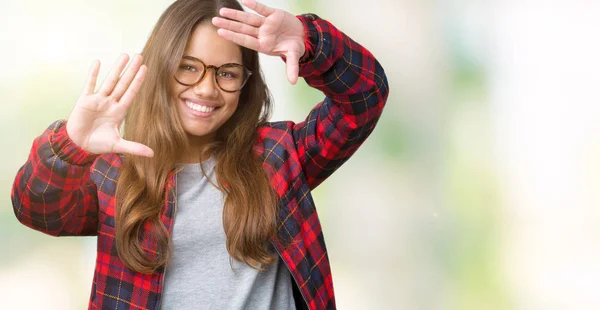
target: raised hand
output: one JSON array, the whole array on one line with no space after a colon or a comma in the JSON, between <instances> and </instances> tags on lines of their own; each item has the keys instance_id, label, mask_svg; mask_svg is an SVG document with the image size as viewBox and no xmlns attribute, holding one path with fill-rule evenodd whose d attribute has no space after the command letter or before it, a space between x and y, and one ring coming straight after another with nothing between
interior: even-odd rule
<instances>
[{"instance_id":1,"label":"raised hand","mask_svg":"<svg viewBox=\"0 0 600 310\"><path fill-rule=\"evenodd\" d=\"M153 150L142 144L122 139L119 133L119 129L124 119L127 110L140 88L145 76L147 69L142 63L142 55L134 56L127 70L120 76L130 58L125 53L119 59L97 92L95 92L96 83L100 67L100 61L94 61L83 91L76 104L67 122L66 129L69 136L73 142L83 149L93 154L112 153L122 153L150 157L154 155Z\"/></svg>"},{"instance_id":2,"label":"raised hand","mask_svg":"<svg viewBox=\"0 0 600 310\"><path fill-rule=\"evenodd\" d=\"M299 68L299 59L304 55L305 49L304 38L305 38L303 25L295 16L285 11L269 7L254 0L243 0L242 3L259 14L259 15L227 8L222 8L219 13L223 17L215 17L212 21L215 26L221 28L217 31L219 35L237 44L257 51L268 55L279 56L285 56L286 60L286 67L288 80L293 84L297 83Z\"/></svg>"}]
</instances>

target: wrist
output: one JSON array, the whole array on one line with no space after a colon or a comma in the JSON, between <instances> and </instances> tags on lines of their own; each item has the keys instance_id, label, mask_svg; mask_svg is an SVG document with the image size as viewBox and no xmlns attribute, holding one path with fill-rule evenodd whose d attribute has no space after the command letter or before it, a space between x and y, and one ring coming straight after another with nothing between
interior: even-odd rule
<instances>
[{"instance_id":1,"label":"wrist","mask_svg":"<svg viewBox=\"0 0 600 310\"><path fill-rule=\"evenodd\" d=\"M81 147L82 143L79 140L76 134L75 136L73 129L72 130L72 125L68 120L65 124L65 131L66 137L69 141L73 143L79 147Z\"/></svg>"},{"instance_id":2,"label":"wrist","mask_svg":"<svg viewBox=\"0 0 600 310\"><path fill-rule=\"evenodd\" d=\"M67 131L68 125L68 121L60 120L51 125L54 132L50 137L51 146L55 154L62 160L68 163L76 165L86 165L94 161L98 156L98 154L94 154L87 151L81 147L74 141L72 139Z\"/></svg>"},{"instance_id":3,"label":"wrist","mask_svg":"<svg viewBox=\"0 0 600 310\"><path fill-rule=\"evenodd\" d=\"M299 28L299 33L301 30L302 46L302 51L300 56L299 63L302 64L308 62L311 58L313 54L314 47L310 40L310 36L309 29L307 25L308 20L306 15L297 15L296 18L300 27Z\"/></svg>"}]
</instances>

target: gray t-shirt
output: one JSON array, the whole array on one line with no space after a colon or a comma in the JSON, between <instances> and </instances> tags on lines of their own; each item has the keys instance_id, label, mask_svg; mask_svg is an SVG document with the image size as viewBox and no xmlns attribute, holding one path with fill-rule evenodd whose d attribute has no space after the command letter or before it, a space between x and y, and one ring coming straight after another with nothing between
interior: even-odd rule
<instances>
[{"instance_id":1,"label":"gray t-shirt","mask_svg":"<svg viewBox=\"0 0 600 310\"><path fill-rule=\"evenodd\" d=\"M295 309L290 274L281 258L261 272L233 259L230 266L230 256L226 249L222 217L224 201L223 194L208 181L201 172L199 164L183 164L183 169L177 175L177 212L172 234L174 253L172 261L166 268L165 282L161 302L161 309ZM207 174L215 183L215 161L214 157L202 163Z\"/></svg>"}]
</instances>

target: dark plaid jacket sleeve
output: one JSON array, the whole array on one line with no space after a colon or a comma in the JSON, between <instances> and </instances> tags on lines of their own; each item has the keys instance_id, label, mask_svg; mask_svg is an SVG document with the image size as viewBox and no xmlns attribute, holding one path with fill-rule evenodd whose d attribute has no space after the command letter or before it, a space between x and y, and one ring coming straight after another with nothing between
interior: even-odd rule
<instances>
[{"instance_id":1,"label":"dark plaid jacket sleeve","mask_svg":"<svg viewBox=\"0 0 600 310\"><path fill-rule=\"evenodd\" d=\"M53 236L92 235L97 234L98 212L98 203L96 187L89 177L93 161L98 156L88 153L80 148L67 136L65 121L56 121L43 134L35 139L28 159L24 165L19 169L14 182L11 195L14 212L19 221L27 226Z\"/></svg>"},{"instance_id":2,"label":"dark plaid jacket sleeve","mask_svg":"<svg viewBox=\"0 0 600 310\"><path fill-rule=\"evenodd\" d=\"M313 108L306 119L302 122L294 125L293 131L294 139L301 163L310 188L313 189L329 176L351 156L372 132L381 114L388 95L388 83L383 68L370 52L347 36L328 22L313 14L297 16L304 26L306 51L300 63L300 74L310 86L322 91L326 97L323 101Z\"/></svg>"}]
</instances>

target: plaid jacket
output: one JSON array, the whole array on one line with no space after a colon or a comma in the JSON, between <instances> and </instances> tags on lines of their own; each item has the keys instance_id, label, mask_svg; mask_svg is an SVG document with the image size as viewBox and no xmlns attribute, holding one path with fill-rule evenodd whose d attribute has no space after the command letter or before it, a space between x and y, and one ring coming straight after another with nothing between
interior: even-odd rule
<instances>
[{"instance_id":1,"label":"plaid jacket","mask_svg":"<svg viewBox=\"0 0 600 310\"><path fill-rule=\"evenodd\" d=\"M258 129L259 137L254 149L256 154L264 159L263 166L280 199L278 218L279 238L271 241L292 276L294 295L299 309L335 309L335 303L332 277L324 239L311 191L346 161L371 133L381 113L388 94L388 84L383 70L371 53L345 35L328 22L312 14L298 16L305 26L307 51L300 67L300 75L312 86L324 92L326 98L314 108L303 122L297 124L287 121L268 123ZM127 269L117 255L114 237L115 187L123 157L118 154L93 155L82 150L69 139L64 121L56 121L34 142L28 159L16 176L11 195L15 214L19 221L27 226L53 236L97 236L97 259L88 309L159 309L166 268L161 268L152 274L139 274ZM166 186L162 220L168 231L172 231L176 209L176 180L172 172ZM155 253L156 245L147 229L140 233L146 251L151 257ZM277 240L293 240L286 248Z\"/></svg>"}]
</instances>

